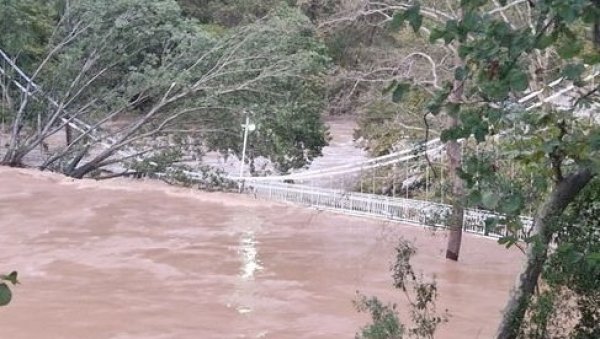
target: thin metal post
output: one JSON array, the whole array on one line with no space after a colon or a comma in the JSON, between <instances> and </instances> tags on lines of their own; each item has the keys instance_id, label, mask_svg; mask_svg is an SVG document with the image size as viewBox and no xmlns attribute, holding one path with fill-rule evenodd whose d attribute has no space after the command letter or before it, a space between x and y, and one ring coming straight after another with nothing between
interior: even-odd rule
<instances>
[{"instance_id":1,"label":"thin metal post","mask_svg":"<svg viewBox=\"0 0 600 339\"><path fill-rule=\"evenodd\" d=\"M240 167L240 173L239 177L242 178L244 175L245 153L246 154L247 143L249 128L249 117L246 113L246 118L244 126L244 131L243 146L241 162Z\"/></svg>"},{"instance_id":2,"label":"thin metal post","mask_svg":"<svg viewBox=\"0 0 600 339\"><path fill-rule=\"evenodd\" d=\"M247 112L246 113L246 118L244 126L243 124L244 130L243 147L240 168L240 174L239 176L240 180L239 187L239 191L241 194L244 188L244 171L245 159L247 144L248 136L250 129L254 130L255 126L250 124L249 116Z\"/></svg>"}]
</instances>

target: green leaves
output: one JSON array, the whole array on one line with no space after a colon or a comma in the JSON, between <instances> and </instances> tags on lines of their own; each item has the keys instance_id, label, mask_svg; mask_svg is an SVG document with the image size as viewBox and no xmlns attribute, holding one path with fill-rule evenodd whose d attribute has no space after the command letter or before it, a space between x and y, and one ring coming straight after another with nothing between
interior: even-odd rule
<instances>
[{"instance_id":1,"label":"green leaves","mask_svg":"<svg viewBox=\"0 0 600 339\"><path fill-rule=\"evenodd\" d=\"M569 63L564 67L562 71L562 75L567 79L575 82L580 80L582 75L585 70L585 68L583 64L577 63L578 64Z\"/></svg>"},{"instance_id":2,"label":"green leaves","mask_svg":"<svg viewBox=\"0 0 600 339\"><path fill-rule=\"evenodd\" d=\"M494 232L498 226L498 221L499 223L498 217L487 217L484 222L484 227L485 233L487 236L490 232Z\"/></svg>"},{"instance_id":3,"label":"green leaves","mask_svg":"<svg viewBox=\"0 0 600 339\"><path fill-rule=\"evenodd\" d=\"M417 33L422 25L423 21L423 17L420 13L420 5L421 4L417 3L404 11L395 13L391 22L390 27L393 30L399 30L403 25L406 20L412 28L415 33Z\"/></svg>"},{"instance_id":4,"label":"green leaves","mask_svg":"<svg viewBox=\"0 0 600 339\"><path fill-rule=\"evenodd\" d=\"M523 208L524 202L522 195L518 194L511 194L503 200L502 205L500 209L501 212L506 214L513 215L518 214L521 210Z\"/></svg>"},{"instance_id":5,"label":"green leaves","mask_svg":"<svg viewBox=\"0 0 600 339\"><path fill-rule=\"evenodd\" d=\"M0 34L0 46L12 57L16 58L17 63L27 71L31 71L42 58L52 34L54 26L56 22L57 6L56 1L22 0L3 0L0 6L0 19L2 30L2 34Z\"/></svg>"},{"instance_id":6,"label":"green leaves","mask_svg":"<svg viewBox=\"0 0 600 339\"><path fill-rule=\"evenodd\" d=\"M404 83L398 83L393 91L392 96L392 101L396 103L399 103L405 96L410 90L411 88L410 84Z\"/></svg>"},{"instance_id":7,"label":"green leaves","mask_svg":"<svg viewBox=\"0 0 600 339\"><path fill-rule=\"evenodd\" d=\"M519 240L516 236L512 235L508 235L503 237L498 240L498 243L505 246L507 248L509 248L515 245Z\"/></svg>"},{"instance_id":8,"label":"green leaves","mask_svg":"<svg viewBox=\"0 0 600 339\"><path fill-rule=\"evenodd\" d=\"M492 210L496 210L500 201L500 195L498 194L494 191L489 190L482 193L481 197L481 201L483 205L486 209Z\"/></svg>"},{"instance_id":9,"label":"green leaves","mask_svg":"<svg viewBox=\"0 0 600 339\"><path fill-rule=\"evenodd\" d=\"M460 6L464 9L468 11L470 11L478 8L482 6L488 2L485 0L461 0L460 2Z\"/></svg>"},{"instance_id":10,"label":"green leaves","mask_svg":"<svg viewBox=\"0 0 600 339\"><path fill-rule=\"evenodd\" d=\"M510 84L506 81L490 80L492 81L482 82L480 88L483 95L487 100L492 101L502 101L506 99L509 93L510 89Z\"/></svg>"},{"instance_id":11,"label":"green leaves","mask_svg":"<svg viewBox=\"0 0 600 339\"><path fill-rule=\"evenodd\" d=\"M0 275L0 280L8 281L12 283L14 285L16 285L20 283L17 278L18 273L15 271L14 271L7 275Z\"/></svg>"},{"instance_id":12,"label":"green leaves","mask_svg":"<svg viewBox=\"0 0 600 339\"><path fill-rule=\"evenodd\" d=\"M383 91L384 95L389 93L392 92L392 100L394 103L398 103L402 101L405 97L411 90L411 85L408 83L402 83L395 80L393 80Z\"/></svg>"},{"instance_id":13,"label":"green leaves","mask_svg":"<svg viewBox=\"0 0 600 339\"><path fill-rule=\"evenodd\" d=\"M422 24L422 20L423 20L422 16L420 13L420 4L418 3L414 5L405 11L405 17L408 22L413 29L415 33L418 32Z\"/></svg>"},{"instance_id":14,"label":"green leaves","mask_svg":"<svg viewBox=\"0 0 600 339\"><path fill-rule=\"evenodd\" d=\"M12 293L8 285L4 282L0 282L0 306L5 306L9 304L12 299ZM9 282L13 285L19 284L17 277L17 273L18 272L14 271L7 275L0 275L0 280Z\"/></svg>"},{"instance_id":15,"label":"green leaves","mask_svg":"<svg viewBox=\"0 0 600 339\"><path fill-rule=\"evenodd\" d=\"M12 293L10 289L7 285L6 283L0 283L0 306L5 306L9 304L12 299Z\"/></svg>"},{"instance_id":16,"label":"green leaves","mask_svg":"<svg viewBox=\"0 0 600 339\"><path fill-rule=\"evenodd\" d=\"M592 150L598 152L596 151L600 151L600 129L596 129L590 133L589 138L589 145L591 149Z\"/></svg>"},{"instance_id":17,"label":"green leaves","mask_svg":"<svg viewBox=\"0 0 600 339\"><path fill-rule=\"evenodd\" d=\"M519 69L515 68L515 69L511 70L509 74L509 80L511 89L516 92L520 92L525 91L528 87L529 83L527 75L525 72Z\"/></svg>"},{"instance_id":18,"label":"green leaves","mask_svg":"<svg viewBox=\"0 0 600 339\"><path fill-rule=\"evenodd\" d=\"M441 39L445 37L446 33L446 31L442 29L440 29L436 27L432 29L430 34L429 36L429 40L431 43L435 43L438 39Z\"/></svg>"},{"instance_id":19,"label":"green leaves","mask_svg":"<svg viewBox=\"0 0 600 339\"><path fill-rule=\"evenodd\" d=\"M459 127L452 128L443 130L440 135L440 140L443 142L447 142L453 140L457 140L463 138L468 137L470 133L470 131L466 129L459 126Z\"/></svg>"},{"instance_id":20,"label":"green leaves","mask_svg":"<svg viewBox=\"0 0 600 339\"><path fill-rule=\"evenodd\" d=\"M569 59L573 58L579 54L583 49L583 45L581 41L580 41L576 39L572 40L566 40L562 42L562 44L558 47L557 51L560 57L564 59Z\"/></svg>"},{"instance_id":21,"label":"green leaves","mask_svg":"<svg viewBox=\"0 0 600 339\"><path fill-rule=\"evenodd\" d=\"M436 91L431 99L426 105L427 110L432 114L435 115L439 114L442 108L451 92L452 88L452 84L447 82L443 88Z\"/></svg>"},{"instance_id":22,"label":"green leaves","mask_svg":"<svg viewBox=\"0 0 600 339\"><path fill-rule=\"evenodd\" d=\"M394 14L389 28L394 31L397 31L401 29L405 21L405 17L404 12L398 12Z\"/></svg>"},{"instance_id":23,"label":"green leaves","mask_svg":"<svg viewBox=\"0 0 600 339\"><path fill-rule=\"evenodd\" d=\"M475 32L482 29L482 18L475 12L469 10L463 17L458 28L459 37L462 41L466 41L467 35L471 32ZM481 1L479 0L468 0L471 1Z\"/></svg>"},{"instance_id":24,"label":"green leaves","mask_svg":"<svg viewBox=\"0 0 600 339\"><path fill-rule=\"evenodd\" d=\"M455 69L455 75L454 73L455 80L462 81L466 79L468 72L466 68L464 67L460 67L460 66Z\"/></svg>"}]
</instances>

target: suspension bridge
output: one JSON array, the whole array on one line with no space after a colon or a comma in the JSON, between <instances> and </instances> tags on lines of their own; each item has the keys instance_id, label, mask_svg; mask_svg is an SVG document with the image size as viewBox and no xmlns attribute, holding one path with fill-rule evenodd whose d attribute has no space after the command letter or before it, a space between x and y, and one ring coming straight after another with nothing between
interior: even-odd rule
<instances>
[{"instance_id":1,"label":"suspension bridge","mask_svg":"<svg viewBox=\"0 0 600 339\"><path fill-rule=\"evenodd\" d=\"M452 209L445 196L445 145L439 138L417 143L400 150L386 155L365 160L317 170L261 177L231 176L227 177L230 181L240 183L241 191L257 198L301 205L322 210L333 211L350 215L363 216L427 226L443 227ZM527 111L547 103L560 107L569 93L576 87L565 79L560 78L540 90L531 92L515 102ZM47 100L53 107L58 107L58 103L50 97L0 49L0 58L10 67L12 76L0 65L0 77L7 78L23 95ZM507 236L508 229L501 223L492 229L486 228L486 219L502 217L493 212L479 209L464 209L463 231L491 237ZM112 147L116 143L115 139L103 130L100 123L89 124L76 117L61 117L63 124L87 135L104 148ZM523 237L531 226L532 219L524 216L520 218L525 228L518 236ZM204 178L204 173L184 170L185 175L191 180ZM118 154L127 157L137 154L135 149L124 147L118 150ZM585 80L592 81L600 74L600 70L593 69ZM437 179L432 180L431 172L436 166L439 170ZM119 171L128 170L120 165Z\"/></svg>"}]
</instances>

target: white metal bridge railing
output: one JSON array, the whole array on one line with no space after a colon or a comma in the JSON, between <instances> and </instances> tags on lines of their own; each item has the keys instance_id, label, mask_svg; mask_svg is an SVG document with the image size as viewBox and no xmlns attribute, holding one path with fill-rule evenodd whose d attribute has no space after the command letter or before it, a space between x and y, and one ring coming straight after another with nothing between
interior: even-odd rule
<instances>
[{"instance_id":1,"label":"white metal bridge railing","mask_svg":"<svg viewBox=\"0 0 600 339\"><path fill-rule=\"evenodd\" d=\"M245 193L253 194L256 198L298 204L324 210L329 210L351 215L374 217L388 220L434 227L445 227L446 218L450 215L452 207L449 205L405 198L394 198L380 195L359 193L290 184L272 182L268 183L248 181L244 189ZM463 224L463 231L498 238L509 234L505 225L499 224L492 229L486 228L486 219L502 217L489 211L466 209L464 213ZM531 218L521 217L524 231L519 232L518 237L523 239L532 225Z\"/></svg>"}]
</instances>

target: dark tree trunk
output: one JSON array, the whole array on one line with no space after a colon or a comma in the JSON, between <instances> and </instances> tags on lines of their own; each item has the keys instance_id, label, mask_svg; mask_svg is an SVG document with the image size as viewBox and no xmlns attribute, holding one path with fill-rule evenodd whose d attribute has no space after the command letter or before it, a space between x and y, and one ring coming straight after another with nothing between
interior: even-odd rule
<instances>
[{"instance_id":1,"label":"dark tree trunk","mask_svg":"<svg viewBox=\"0 0 600 339\"><path fill-rule=\"evenodd\" d=\"M446 253L446 258L452 260L457 261L459 257L462 239L464 208L462 204L462 199L464 192L462 179L457 175L457 171L461 166L461 146L459 142L455 141L451 141L446 144L448 160L448 169L451 185L451 189L452 213L448 223L449 229L449 234Z\"/></svg>"},{"instance_id":2,"label":"dark tree trunk","mask_svg":"<svg viewBox=\"0 0 600 339\"><path fill-rule=\"evenodd\" d=\"M593 176L592 172L587 169L582 169L569 175L558 184L544 203L538 210L535 217L532 234L538 237L529 247L527 251L527 259L524 267L517 280L505 309L497 334L497 339L510 339L518 337L525 314L547 257L548 246L552 238L553 232L552 226L562 214L567 206L574 200L579 193L589 182Z\"/></svg>"},{"instance_id":3,"label":"dark tree trunk","mask_svg":"<svg viewBox=\"0 0 600 339\"><path fill-rule=\"evenodd\" d=\"M27 154L22 152L17 149L9 149L0 163L1 164L5 166L14 167L24 167L23 162L23 157Z\"/></svg>"},{"instance_id":4,"label":"dark tree trunk","mask_svg":"<svg viewBox=\"0 0 600 339\"><path fill-rule=\"evenodd\" d=\"M81 179L86 175L91 172L97 169L98 169L98 165L94 162L90 162L83 165L77 168L72 170L65 173L68 176L77 179Z\"/></svg>"},{"instance_id":5,"label":"dark tree trunk","mask_svg":"<svg viewBox=\"0 0 600 339\"><path fill-rule=\"evenodd\" d=\"M464 211L463 202L464 190L463 181L458 175L458 171L462 166L462 157L461 144L457 141L453 140L446 143L447 165L449 178L451 187L450 196L452 207L452 213L448 224L449 232L446 254L446 258L450 260L457 261L459 257L462 239ZM464 84L462 81L454 80L453 89L448 99L450 102L459 103L461 100ZM448 118L447 128L451 129L459 126L459 119L450 115Z\"/></svg>"}]
</instances>

